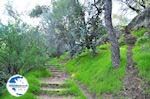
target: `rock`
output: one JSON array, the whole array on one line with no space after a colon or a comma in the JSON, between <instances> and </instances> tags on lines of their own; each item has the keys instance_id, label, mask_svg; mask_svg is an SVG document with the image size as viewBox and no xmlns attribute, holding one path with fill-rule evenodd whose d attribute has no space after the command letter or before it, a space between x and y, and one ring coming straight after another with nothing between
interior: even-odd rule
<instances>
[{"instance_id":1,"label":"rock","mask_svg":"<svg viewBox=\"0 0 150 99\"><path fill-rule=\"evenodd\" d=\"M135 17L128 25L127 28L128 30L137 29L141 27L143 27L150 28L150 8L148 8L146 9Z\"/></svg>"}]
</instances>

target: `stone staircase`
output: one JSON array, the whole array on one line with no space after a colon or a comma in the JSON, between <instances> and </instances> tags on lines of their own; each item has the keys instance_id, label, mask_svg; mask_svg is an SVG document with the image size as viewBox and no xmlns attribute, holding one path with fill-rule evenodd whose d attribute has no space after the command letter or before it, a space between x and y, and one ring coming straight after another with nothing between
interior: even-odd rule
<instances>
[{"instance_id":1,"label":"stone staircase","mask_svg":"<svg viewBox=\"0 0 150 99\"><path fill-rule=\"evenodd\" d=\"M52 76L48 78L42 78L41 81L41 86L40 93L41 91L40 95L37 96L37 99L75 99L75 95L72 93L70 93L68 89L69 89L69 85L66 82L66 81L69 77L63 70L63 69L58 68L54 67L50 67L50 71L52 74Z\"/></svg>"}]
</instances>

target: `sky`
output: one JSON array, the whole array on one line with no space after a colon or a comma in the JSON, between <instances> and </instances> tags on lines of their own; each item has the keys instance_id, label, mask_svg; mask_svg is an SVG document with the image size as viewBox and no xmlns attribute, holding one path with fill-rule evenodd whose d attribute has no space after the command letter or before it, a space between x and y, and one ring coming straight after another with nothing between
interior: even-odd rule
<instances>
[{"instance_id":1,"label":"sky","mask_svg":"<svg viewBox=\"0 0 150 99\"><path fill-rule=\"evenodd\" d=\"M17 8L18 13L21 14L21 18L24 19L22 20L28 23L34 25L36 25L40 22L36 20L38 19L32 18L31 18L28 16L31 10L37 5L49 5L51 4L51 0L10 0L8 1L13 1L12 5L16 10ZM2 22L2 23L7 24L8 20L8 16L5 10L4 11L5 7L5 3L6 4L8 0L0 0L0 18Z\"/></svg>"},{"instance_id":2,"label":"sky","mask_svg":"<svg viewBox=\"0 0 150 99\"><path fill-rule=\"evenodd\" d=\"M128 23L137 15L136 12L135 12L130 9L126 10L128 11L123 11L124 8L128 8L125 4L121 3L116 0L111 0L113 1L112 4L112 16L117 15L121 17L126 18L128 19ZM118 25L120 21L116 18L113 18L112 20L114 24L114 25Z\"/></svg>"},{"instance_id":3,"label":"sky","mask_svg":"<svg viewBox=\"0 0 150 99\"><path fill-rule=\"evenodd\" d=\"M13 3L12 3L14 8L17 9L18 12L20 13L23 20L24 21L29 23L30 24L35 25L39 24L39 20L38 22L37 19L33 18L35 19L29 17L28 15L31 10L37 5L51 5L51 0L10 0L8 1L13 1ZM2 22L2 23L6 24L8 21L8 17L5 10L4 11L5 7L5 3L6 4L8 0L0 0L0 19ZM122 8L122 4L116 0L112 0L113 2L112 9L113 7L112 12L113 13L111 14L116 15L114 14L121 15L122 17L123 13L119 13L122 11L120 9ZM136 14L131 11L129 11L128 14L125 15L125 17L127 17L130 21ZM113 21L114 24L118 24L119 22L118 20L114 18ZM86 0L80 0L80 1L82 4L86 2Z\"/></svg>"}]
</instances>

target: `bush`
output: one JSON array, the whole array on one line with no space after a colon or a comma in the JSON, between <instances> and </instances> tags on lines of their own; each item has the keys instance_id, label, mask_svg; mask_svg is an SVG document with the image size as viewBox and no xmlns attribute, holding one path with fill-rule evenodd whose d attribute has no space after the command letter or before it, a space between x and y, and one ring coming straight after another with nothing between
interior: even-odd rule
<instances>
[{"instance_id":1,"label":"bush","mask_svg":"<svg viewBox=\"0 0 150 99\"><path fill-rule=\"evenodd\" d=\"M27 30L23 30L22 27L20 27L16 25L10 25L1 27L0 36L0 85L3 86L11 75L18 74L24 75L25 74L33 69L38 69L42 67L45 63L47 60L47 58L45 52L44 43L42 37L42 36L36 29L32 28Z\"/></svg>"},{"instance_id":2,"label":"bush","mask_svg":"<svg viewBox=\"0 0 150 99\"><path fill-rule=\"evenodd\" d=\"M146 34L145 32L143 36L138 38L137 43L139 45L143 45L150 42L150 32L146 32Z\"/></svg>"},{"instance_id":3,"label":"bush","mask_svg":"<svg viewBox=\"0 0 150 99\"><path fill-rule=\"evenodd\" d=\"M143 36L145 32L150 31L148 29L144 28L140 28L134 31L132 31L132 34L137 37L142 37Z\"/></svg>"}]
</instances>

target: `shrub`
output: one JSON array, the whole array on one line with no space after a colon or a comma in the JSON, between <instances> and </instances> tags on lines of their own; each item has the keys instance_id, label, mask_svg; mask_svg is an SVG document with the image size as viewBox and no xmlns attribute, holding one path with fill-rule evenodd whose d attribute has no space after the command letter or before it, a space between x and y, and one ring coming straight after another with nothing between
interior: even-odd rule
<instances>
[{"instance_id":1,"label":"shrub","mask_svg":"<svg viewBox=\"0 0 150 99\"><path fill-rule=\"evenodd\" d=\"M45 54L44 42L43 41L42 36L36 29L32 28L31 29L28 27L29 28L28 30L24 30L20 27L16 25L10 25L10 24L7 26L3 26L0 30L1 30L0 33L0 75L1 73L0 80L0 85L3 86L6 82L6 81L11 75L18 74L18 73L23 75L32 70L33 69L38 69L42 67L45 63L47 60L47 58Z\"/></svg>"}]
</instances>

